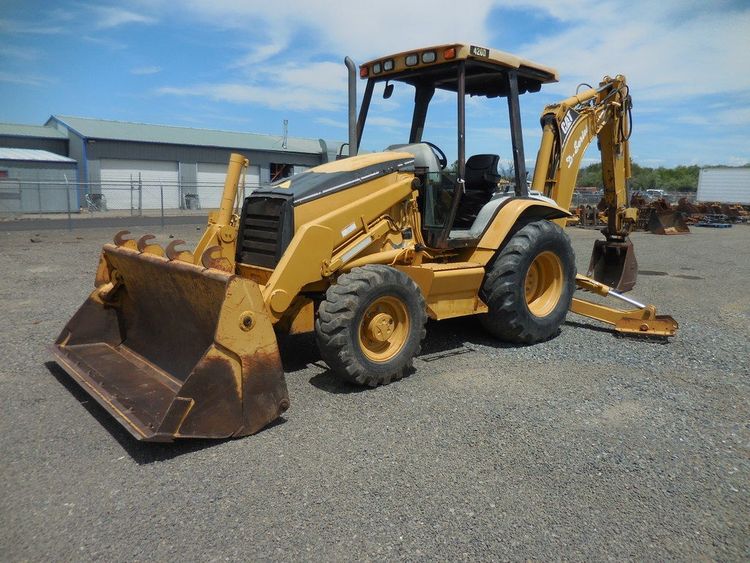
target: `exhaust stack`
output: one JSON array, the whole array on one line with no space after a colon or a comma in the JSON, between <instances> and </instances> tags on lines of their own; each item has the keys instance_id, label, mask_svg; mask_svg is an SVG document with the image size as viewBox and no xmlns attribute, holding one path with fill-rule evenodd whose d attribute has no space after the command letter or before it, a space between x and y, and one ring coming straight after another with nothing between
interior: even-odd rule
<instances>
[{"instance_id":1,"label":"exhaust stack","mask_svg":"<svg viewBox=\"0 0 750 563\"><path fill-rule=\"evenodd\" d=\"M353 60L347 56L344 61L348 72L348 130L349 156L356 156L358 152L357 140L356 107L356 66Z\"/></svg>"}]
</instances>

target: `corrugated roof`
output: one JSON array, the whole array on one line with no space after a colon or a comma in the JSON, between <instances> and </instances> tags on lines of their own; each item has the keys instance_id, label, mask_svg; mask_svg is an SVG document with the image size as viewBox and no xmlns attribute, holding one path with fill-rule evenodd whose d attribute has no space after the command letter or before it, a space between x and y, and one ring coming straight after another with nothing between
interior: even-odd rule
<instances>
[{"instance_id":1,"label":"corrugated roof","mask_svg":"<svg viewBox=\"0 0 750 563\"><path fill-rule=\"evenodd\" d=\"M77 160L43 150L31 149L7 148L0 148L0 160L23 161L56 162L66 162L75 164Z\"/></svg>"},{"instance_id":2,"label":"corrugated roof","mask_svg":"<svg viewBox=\"0 0 750 563\"><path fill-rule=\"evenodd\" d=\"M209 146L227 148L318 154L322 151L319 141L315 139L288 137L286 149L282 147L283 137L273 135L172 126L116 121L58 115L53 115L49 120L56 119L87 138L126 141L199 146Z\"/></svg>"},{"instance_id":3,"label":"corrugated roof","mask_svg":"<svg viewBox=\"0 0 750 563\"><path fill-rule=\"evenodd\" d=\"M27 137L62 139L67 139L67 134L53 127L7 123L0 123L0 135Z\"/></svg>"}]
</instances>

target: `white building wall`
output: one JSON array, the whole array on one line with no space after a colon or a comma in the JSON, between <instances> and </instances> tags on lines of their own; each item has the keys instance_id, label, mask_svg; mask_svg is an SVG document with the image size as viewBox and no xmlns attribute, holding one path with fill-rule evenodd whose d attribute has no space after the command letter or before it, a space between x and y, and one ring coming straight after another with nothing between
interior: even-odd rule
<instances>
[{"instance_id":1,"label":"white building wall","mask_svg":"<svg viewBox=\"0 0 750 563\"><path fill-rule=\"evenodd\" d=\"M105 197L107 209L161 209L163 190L163 204L165 209L172 209L180 207L178 163L169 161L131 160L119 159L102 159L100 164L101 192Z\"/></svg>"},{"instance_id":2,"label":"white building wall","mask_svg":"<svg viewBox=\"0 0 750 563\"><path fill-rule=\"evenodd\" d=\"M705 168L700 171L697 195L697 200L703 202L739 203L750 204L750 167L743 168Z\"/></svg>"},{"instance_id":3,"label":"white building wall","mask_svg":"<svg viewBox=\"0 0 750 563\"><path fill-rule=\"evenodd\" d=\"M227 170L227 164L197 163L197 192L199 199L201 208L206 209L213 209L219 207ZM258 166L251 165L246 169L245 181L246 193L258 187L260 179L260 170Z\"/></svg>"}]
</instances>

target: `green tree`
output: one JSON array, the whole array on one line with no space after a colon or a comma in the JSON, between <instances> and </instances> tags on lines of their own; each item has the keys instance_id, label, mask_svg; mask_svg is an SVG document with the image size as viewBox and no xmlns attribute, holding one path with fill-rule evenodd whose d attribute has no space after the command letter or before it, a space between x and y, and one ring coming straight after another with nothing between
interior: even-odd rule
<instances>
[{"instance_id":1,"label":"green tree","mask_svg":"<svg viewBox=\"0 0 750 563\"><path fill-rule=\"evenodd\" d=\"M672 191L696 191L697 189L700 167L696 165L686 166L682 165L671 168L660 167L652 168L640 165L634 162L631 167L633 172L629 184L634 190L661 189ZM602 170L600 163L595 163L581 169L576 185L580 187L589 186L596 186L603 189Z\"/></svg>"}]
</instances>

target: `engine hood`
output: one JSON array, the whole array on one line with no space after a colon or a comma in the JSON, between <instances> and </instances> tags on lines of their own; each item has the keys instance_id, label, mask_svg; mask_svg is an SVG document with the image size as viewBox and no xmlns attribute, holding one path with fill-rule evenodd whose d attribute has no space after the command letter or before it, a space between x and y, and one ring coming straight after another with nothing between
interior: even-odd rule
<instances>
[{"instance_id":1,"label":"engine hood","mask_svg":"<svg viewBox=\"0 0 750 563\"><path fill-rule=\"evenodd\" d=\"M384 152L360 155L327 163L253 191L251 197L262 196L281 196L292 201L292 206L308 202L323 196L358 185L384 175L412 169L414 162L413 155L403 152Z\"/></svg>"}]
</instances>

